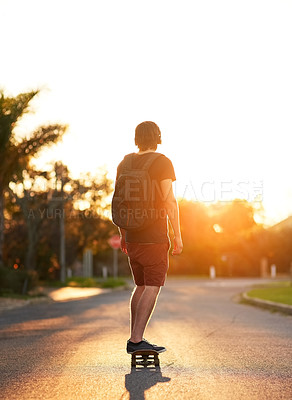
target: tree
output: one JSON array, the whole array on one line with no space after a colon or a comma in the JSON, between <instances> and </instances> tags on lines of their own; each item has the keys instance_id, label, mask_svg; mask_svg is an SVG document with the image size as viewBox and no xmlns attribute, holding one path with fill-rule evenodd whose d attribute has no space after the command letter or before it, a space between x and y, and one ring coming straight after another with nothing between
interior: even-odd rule
<instances>
[{"instance_id":1,"label":"tree","mask_svg":"<svg viewBox=\"0 0 292 400\"><path fill-rule=\"evenodd\" d=\"M27 168L31 157L35 156L43 147L57 142L62 137L68 126L54 124L56 125L41 126L37 129L27 138L17 140L14 129L21 118L25 113L29 112L29 107L31 100L40 92L37 90L26 93L22 93L15 97L9 97L5 96L4 92L0 90L0 265L3 264L4 230L4 194L8 187L11 180L16 177L21 176L22 171Z\"/></svg>"},{"instance_id":2,"label":"tree","mask_svg":"<svg viewBox=\"0 0 292 400\"><path fill-rule=\"evenodd\" d=\"M18 206L23 220L25 224L27 236L26 253L24 265L28 269L34 270L36 266L36 249L39 239L40 232L43 221L42 215L40 211L44 209L50 209L54 206L48 197L49 189L48 184L50 175L48 171L40 172L33 169L22 170L22 179L15 179L10 182L9 192L11 204L14 204Z\"/></svg>"},{"instance_id":3,"label":"tree","mask_svg":"<svg viewBox=\"0 0 292 400\"><path fill-rule=\"evenodd\" d=\"M112 190L112 183L107 177L105 172L94 175L88 173L78 179L72 178L68 169L63 163L57 162L45 171L37 171L30 167L22 172L21 177L13 179L10 183L8 192L9 196L6 203L7 223L10 227L8 233L14 244L10 243L6 257L11 263L15 263L15 257L19 258L26 269L35 269L44 277L48 277L48 270L54 269L55 278L61 272L62 258L66 255L66 265L71 265L77 258L82 259L84 249L91 249L94 254L103 252L108 247L107 240L114 227L104 216L109 206L107 199ZM21 229L22 236L21 244L25 244L24 248L17 242L18 238L14 233ZM60 229L63 224L64 230Z\"/></svg>"},{"instance_id":4,"label":"tree","mask_svg":"<svg viewBox=\"0 0 292 400\"><path fill-rule=\"evenodd\" d=\"M177 258L170 258L171 262L170 273L197 274L208 274L210 265L215 265L218 276L234 275L241 276L258 274L258 270L256 267L259 263L259 244L256 239L262 231L261 227L257 225L253 217L255 211L252 204L242 200L235 200L229 203L219 203L209 206L207 206L202 203L183 200L179 202L182 237L183 237L184 247L182 255Z\"/></svg>"},{"instance_id":5,"label":"tree","mask_svg":"<svg viewBox=\"0 0 292 400\"><path fill-rule=\"evenodd\" d=\"M238 275L244 276L245 274L251 275L255 269L255 253L252 249L249 237L256 232L259 228L254 219L255 210L252 204L245 200L236 199L231 202L221 204L219 203L211 207L212 221L212 225L217 227L217 246L220 257L217 262L217 267L220 274L229 276Z\"/></svg>"},{"instance_id":6,"label":"tree","mask_svg":"<svg viewBox=\"0 0 292 400\"><path fill-rule=\"evenodd\" d=\"M209 265L213 264L217 249L215 240L215 233L212 227L211 220L209 216L207 207L202 203L184 200L180 200L179 203L179 208L181 225L181 229L184 246L183 253L178 257L170 257L171 263L170 273L179 274L204 274L208 273Z\"/></svg>"}]
</instances>

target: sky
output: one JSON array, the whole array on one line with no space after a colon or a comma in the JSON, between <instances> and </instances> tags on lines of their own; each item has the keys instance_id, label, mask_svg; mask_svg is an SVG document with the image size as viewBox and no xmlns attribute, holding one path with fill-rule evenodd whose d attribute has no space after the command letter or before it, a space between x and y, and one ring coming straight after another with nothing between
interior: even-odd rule
<instances>
[{"instance_id":1,"label":"sky","mask_svg":"<svg viewBox=\"0 0 292 400\"><path fill-rule=\"evenodd\" d=\"M116 167L125 154L136 151L134 144L135 126L146 119L158 123L162 133L162 145L157 149L173 161L177 178L174 188L177 196L209 203L245 197L249 201L262 201L266 224L276 223L292 214L291 146L292 116L292 2L288 0L216 1L208 0L196 1L150 0L146 1L54 0L0 0L0 27L1 39L0 86L9 96L40 87L41 92L32 103L34 113L23 118L17 129L18 136L29 135L37 126L52 123L69 124L69 129L62 143L41 155L37 163L42 166L51 160L61 159L74 174L106 168L114 180Z\"/></svg>"}]
</instances>

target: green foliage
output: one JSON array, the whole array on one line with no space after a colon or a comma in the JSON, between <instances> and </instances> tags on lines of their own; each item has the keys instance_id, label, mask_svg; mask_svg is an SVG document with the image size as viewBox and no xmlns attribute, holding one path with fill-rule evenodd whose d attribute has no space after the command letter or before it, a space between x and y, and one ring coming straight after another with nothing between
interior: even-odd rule
<instances>
[{"instance_id":1,"label":"green foliage","mask_svg":"<svg viewBox=\"0 0 292 400\"><path fill-rule=\"evenodd\" d=\"M68 126L56 125L58 124L40 127L27 138L17 139L14 134L14 128L23 114L29 111L29 107L30 101L40 92L34 91L26 93L22 93L15 97L9 97L5 96L4 92L0 90L0 265L3 265L4 235L4 229L5 225L4 220L5 196L11 181L19 179L22 175L23 171L28 168L31 157L36 155L43 147L55 143L60 140ZM30 248L28 253L32 253L31 248L34 246L29 239Z\"/></svg>"},{"instance_id":2,"label":"green foliage","mask_svg":"<svg viewBox=\"0 0 292 400\"><path fill-rule=\"evenodd\" d=\"M122 278L108 278L108 279L102 282L101 283L101 287L104 288L113 288L121 286L124 286L126 283L124 279Z\"/></svg>"},{"instance_id":3,"label":"green foliage","mask_svg":"<svg viewBox=\"0 0 292 400\"><path fill-rule=\"evenodd\" d=\"M22 171L28 168L28 164L31 157L36 155L39 151L45 147L56 143L61 139L67 128L67 126L59 125L55 124L55 125L44 126L39 128L31 134L29 139L23 139L18 141L14 140L13 136L10 136L10 140L6 144L5 148L2 149L2 156L0 159L0 189L4 190L12 180L22 177Z\"/></svg>"},{"instance_id":4,"label":"green foliage","mask_svg":"<svg viewBox=\"0 0 292 400\"><path fill-rule=\"evenodd\" d=\"M52 165L48 171L36 171L29 167L22 172L22 176L11 181L6 200L6 264L13 264L18 257L25 267L37 268L41 279L59 279L60 266L58 261L60 245L60 217L64 214L66 235L66 260L67 266L71 266L77 259L82 259L84 249L91 249L95 258L99 258L102 253L108 250L108 237L115 232L115 228L111 222L103 217L102 212L107 209L108 205L105 201L105 197L111 192L111 182L104 172L94 176L87 173L86 178L73 179L65 165L58 163L58 165ZM56 181L60 178L64 183L63 193L56 189ZM84 210L78 206L86 201L87 206ZM61 177L57 175L62 167Z\"/></svg>"},{"instance_id":5,"label":"green foliage","mask_svg":"<svg viewBox=\"0 0 292 400\"><path fill-rule=\"evenodd\" d=\"M22 93L15 97L6 97L3 91L0 91L0 154L4 151L11 138L13 128L14 128L19 118L25 113L29 111L29 104L32 99L40 92L38 91L33 91L26 93Z\"/></svg>"},{"instance_id":6,"label":"green foliage","mask_svg":"<svg viewBox=\"0 0 292 400\"><path fill-rule=\"evenodd\" d=\"M123 286L126 284L125 280L122 278L108 278L105 280L99 279L97 278L73 277L67 279L66 284L71 287L94 287L109 288L113 288Z\"/></svg>"},{"instance_id":7,"label":"green foliage","mask_svg":"<svg viewBox=\"0 0 292 400\"><path fill-rule=\"evenodd\" d=\"M5 267L0 267L0 293L7 293L26 294L30 290L37 286L38 278L36 271L16 270Z\"/></svg>"},{"instance_id":8,"label":"green foliage","mask_svg":"<svg viewBox=\"0 0 292 400\"><path fill-rule=\"evenodd\" d=\"M74 287L98 287L99 285L99 283L97 279L95 278L75 277L71 277L73 278L67 278L66 282L67 286Z\"/></svg>"}]
</instances>

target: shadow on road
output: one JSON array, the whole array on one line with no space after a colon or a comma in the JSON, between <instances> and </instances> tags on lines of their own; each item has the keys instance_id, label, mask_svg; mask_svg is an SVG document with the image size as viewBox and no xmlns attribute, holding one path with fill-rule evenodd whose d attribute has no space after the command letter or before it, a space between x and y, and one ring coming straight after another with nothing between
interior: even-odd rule
<instances>
[{"instance_id":1,"label":"shadow on road","mask_svg":"<svg viewBox=\"0 0 292 400\"><path fill-rule=\"evenodd\" d=\"M159 366L149 366L145 367L137 366L131 368L131 373L125 375L125 386L130 396L130 400L145 400L145 391L154 386L159 382L169 382L171 379L168 377L162 376L161 370Z\"/></svg>"}]
</instances>

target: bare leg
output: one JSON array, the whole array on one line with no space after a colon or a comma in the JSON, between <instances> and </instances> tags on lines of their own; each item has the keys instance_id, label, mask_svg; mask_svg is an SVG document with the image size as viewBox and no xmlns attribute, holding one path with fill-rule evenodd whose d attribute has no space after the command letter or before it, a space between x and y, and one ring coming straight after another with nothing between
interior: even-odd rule
<instances>
[{"instance_id":1,"label":"bare leg","mask_svg":"<svg viewBox=\"0 0 292 400\"><path fill-rule=\"evenodd\" d=\"M136 317L136 314L138 303L144 291L145 287L146 286L136 286L134 290L133 291L130 302L130 325L131 323L130 330L130 335L132 335L133 330Z\"/></svg>"},{"instance_id":2,"label":"bare leg","mask_svg":"<svg viewBox=\"0 0 292 400\"><path fill-rule=\"evenodd\" d=\"M156 301L161 287L153 286L145 286L144 290L140 297L140 299L136 307L134 324L130 340L135 343L139 342L142 340L147 324L149 321L152 313L155 307Z\"/></svg>"}]
</instances>

